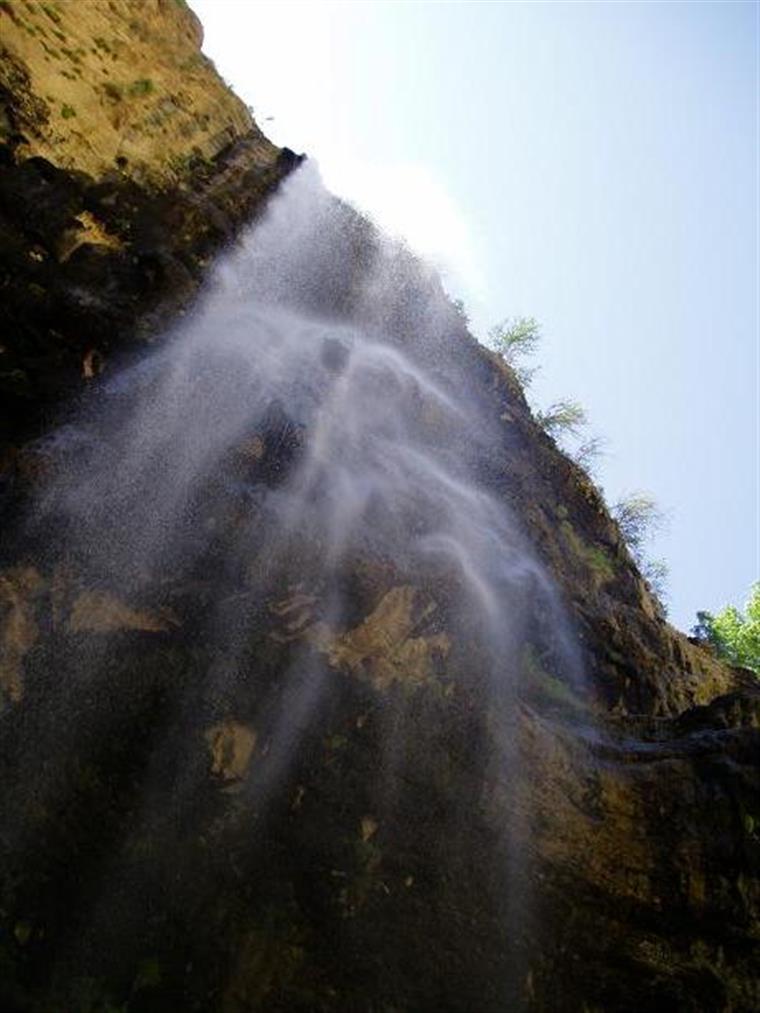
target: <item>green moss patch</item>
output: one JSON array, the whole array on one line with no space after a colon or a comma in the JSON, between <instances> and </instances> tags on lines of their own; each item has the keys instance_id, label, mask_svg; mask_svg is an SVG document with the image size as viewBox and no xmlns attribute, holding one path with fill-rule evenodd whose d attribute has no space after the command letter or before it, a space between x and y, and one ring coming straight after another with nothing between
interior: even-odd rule
<instances>
[{"instance_id":1,"label":"green moss patch","mask_svg":"<svg viewBox=\"0 0 760 1013\"><path fill-rule=\"evenodd\" d=\"M614 579L615 575L614 563L605 550L598 546L588 544L580 537L567 519L560 522L560 528L566 545L570 549L574 556L593 572L598 581L602 583Z\"/></svg>"}]
</instances>

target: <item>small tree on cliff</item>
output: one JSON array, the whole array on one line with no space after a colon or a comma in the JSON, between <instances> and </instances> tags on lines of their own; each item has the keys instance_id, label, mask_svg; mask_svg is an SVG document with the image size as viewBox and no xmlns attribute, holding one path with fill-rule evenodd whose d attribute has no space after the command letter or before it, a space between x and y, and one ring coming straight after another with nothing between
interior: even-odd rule
<instances>
[{"instance_id":1,"label":"small tree on cliff","mask_svg":"<svg viewBox=\"0 0 760 1013\"><path fill-rule=\"evenodd\" d=\"M645 493L635 493L622 498L613 505L610 511L617 523L621 533L651 591L662 602L667 592L668 565L663 559L647 559L644 546L656 532L662 529L664 522L663 514L652 497Z\"/></svg>"},{"instance_id":2,"label":"small tree on cliff","mask_svg":"<svg viewBox=\"0 0 760 1013\"><path fill-rule=\"evenodd\" d=\"M597 436L589 436L572 452L572 457L576 464L591 478L595 477L597 463L599 459L604 453L605 440Z\"/></svg>"},{"instance_id":3,"label":"small tree on cliff","mask_svg":"<svg viewBox=\"0 0 760 1013\"><path fill-rule=\"evenodd\" d=\"M541 336L539 323L533 317L517 317L506 319L489 330L488 337L494 349L510 367L523 387L528 387L538 367L529 368L521 364L521 360L535 353Z\"/></svg>"},{"instance_id":4,"label":"small tree on cliff","mask_svg":"<svg viewBox=\"0 0 760 1013\"><path fill-rule=\"evenodd\" d=\"M697 613L698 624L693 628L693 634L700 639L710 643L716 648L718 655L732 663L752 670L760 675L760 582L753 585L743 614L735 606L729 605L716 615L703 611Z\"/></svg>"},{"instance_id":5,"label":"small tree on cliff","mask_svg":"<svg viewBox=\"0 0 760 1013\"><path fill-rule=\"evenodd\" d=\"M510 367L523 388L528 388L539 367L530 368L522 364L522 360L534 354L541 338L540 324L532 317L515 317L506 319L489 330L488 338L491 345ZM588 425L585 411L579 403L566 399L554 403L545 411L535 411L535 420L548 434L559 441L563 436L580 437L580 431ZM573 450L564 447L565 451L590 476L594 464L602 452L603 441L597 437L589 437Z\"/></svg>"},{"instance_id":6,"label":"small tree on cliff","mask_svg":"<svg viewBox=\"0 0 760 1013\"><path fill-rule=\"evenodd\" d=\"M648 493L634 493L620 499L611 507L611 512L617 523L623 537L634 555L641 552L645 543L657 530L661 529L663 521L662 514L654 500Z\"/></svg>"},{"instance_id":7,"label":"small tree on cliff","mask_svg":"<svg viewBox=\"0 0 760 1013\"><path fill-rule=\"evenodd\" d=\"M545 411L539 410L534 413L536 421L546 433L555 438L568 434L575 436L587 425L588 421L585 410L578 402L567 399L563 399L552 404Z\"/></svg>"}]
</instances>

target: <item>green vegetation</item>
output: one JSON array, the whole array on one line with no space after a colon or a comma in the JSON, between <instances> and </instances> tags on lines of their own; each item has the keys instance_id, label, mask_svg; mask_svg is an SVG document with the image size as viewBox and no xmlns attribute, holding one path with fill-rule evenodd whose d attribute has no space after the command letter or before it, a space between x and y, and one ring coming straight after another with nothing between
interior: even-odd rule
<instances>
[{"instance_id":1,"label":"green vegetation","mask_svg":"<svg viewBox=\"0 0 760 1013\"><path fill-rule=\"evenodd\" d=\"M617 522L622 535L650 589L664 607L668 572L667 564L661 559L647 560L643 547L654 532L662 526L662 515L651 497L643 494L635 494L622 499L611 507L610 512ZM602 438L583 434L589 424L586 411L579 402L569 399L560 399L545 409L534 409L534 420L584 472L590 479L597 460L603 452L604 442ZM535 353L541 337L540 326L533 317L508 318L491 328L488 334L488 342L510 367L523 388L528 387L539 367L526 368L521 360ZM562 525L569 547L594 570L602 581L614 577L614 563L602 549L585 545L566 520ZM463 313L463 308L455 303L455 307Z\"/></svg>"},{"instance_id":2,"label":"green vegetation","mask_svg":"<svg viewBox=\"0 0 760 1013\"><path fill-rule=\"evenodd\" d=\"M588 710L588 704L575 693L572 688L544 667L540 654L534 645L529 642L524 645L521 655L521 673L527 690L551 706L572 714L580 715Z\"/></svg>"},{"instance_id":3,"label":"green vegetation","mask_svg":"<svg viewBox=\"0 0 760 1013\"><path fill-rule=\"evenodd\" d=\"M664 516L652 497L644 493L635 493L622 498L612 506L611 513L643 576L652 591L660 601L665 597L668 572L667 565L663 559L647 560L644 549L645 543L664 526Z\"/></svg>"},{"instance_id":4,"label":"green vegetation","mask_svg":"<svg viewBox=\"0 0 760 1013\"><path fill-rule=\"evenodd\" d=\"M170 155L166 163L175 174L182 175L188 173L194 165L194 155L190 152L184 152Z\"/></svg>"},{"instance_id":5,"label":"green vegetation","mask_svg":"<svg viewBox=\"0 0 760 1013\"><path fill-rule=\"evenodd\" d=\"M555 438L566 433L578 436L580 429L586 426L588 421L585 410L578 402L567 399L563 399L554 403L545 411L537 410L534 416L539 426L549 435Z\"/></svg>"},{"instance_id":6,"label":"green vegetation","mask_svg":"<svg viewBox=\"0 0 760 1013\"><path fill-rule=\"evenodd\" d=\"M512 369L521 385L527 388L539 367L529 368L520 364L522 359L534 353L541 338L539 323L532 317L507 318L489 330L488 337L494 349Z\"/></svg>"},{"instance_id":7,"label":"green vegetation","mask_svg":"<svg viewBox=\"0 0 760 1013\"><path fill-rule=\"evenodd\" d=\"M60 23L61 17L54 5L44 3L40 4L45 14L56 24Z\"/></svg>"},{"instance_id":8,"label":"green vegetation","mask_svg":"<svg viewBox=\"0 0 760 1013\"><path fill-rule=\"evenodd\" d=\"M694 636L713 645L719 655L734 664L750 669L760 676L760 582L753 585L743 614L735 606L729 605L716 615L703 611L697 613L698 624L693 628Z\"/></svg>"},{"instance_id":9,"label":"green vegetation","mask_svg":"<svg viewBox=\"0 0 760 1013\"><path fill-rule=\"evenodd\" d=\"M614 578L615 571L613 562L606 552L598 546L588 545L577 533L568 520L561 520L560 527L567 544L575 556L583 561L596 576L601 584Z\"/></svg>"},{"instance_id":10,"label":"green vegetation","mask_svg":"<svg viewBox=\"0 0 760 1013\"><path fill-rule=\"evenodd\" d=\"M628 545L634 553L640 551L644 543L651 534L662 527L662 515L652 497L644 493L635 493L620 499L612 508L612 514L617 522L623 537Z\"/></svg>"},{"instance_id":11,"label":"green vegetation","mask_svg":"<svg viewBox=\"0 0 760 1013\"><path fill-rule=\"evenodd\" d=\"M127 93L133 97L141 97L149 95L155 91L155 87L153 81L150 79L138 79L130 84L127 89Z\"/></svg>"},{"instance_id":12,"label":"green vegetation","mask_svg":"<svg viewBox=\"0 0 760 1013\"><path fill-rule=\"evenodd\" d=\"M540 324L532 317L508 318L491 328L488 334L489 343L504 360L513 372L523 388L528 388L539 367L526 367L522 360L534 354L541 339ZM535 411L536 421L549 435L558 440L568 436L579 437L581 429L587 426L586 412L578 402L565 399L554 403L545 411ZM589 475L593 465L602 452L603 440L598 437L589 437L574 450L562 449ZM460 302L455 301L454 305L467 319Z\"/></svg>"},{"instance_id":13,"label":"green vegetation","mask_svg":"<svg viewBox=\"0 0 760 1013\"><path fill-rule=\"evenodd\" d=\"M76 116L76 110L71 106L67 104L63 104L61 108L61 115L63 119L69 119Z\"/></svg>"},{"instance_id":14,"label":"green vegetation","mask_svg":"<svg viewBox=\"0 0 760 1013\"><path fill-rule=\"evenodd\" d=\"M652 592L667 612L665 601L667 597L667 588L669 576L669 568L667 562L661 558L644 559L639 562L641 573Z\"/></svg>"},{"instance_id":15,"label":"green vegetation","mask_svg":"<svg viewBox=\"0 0 760 1013\"><path fill-rule=\"evenodd\" d=\"M603 448L605 444L604 438L593 436L587 439L578 446L572 455L574 461L580 467L590 476L594 475L596 463L603 453Z\"/></svg>"}]
</instances>

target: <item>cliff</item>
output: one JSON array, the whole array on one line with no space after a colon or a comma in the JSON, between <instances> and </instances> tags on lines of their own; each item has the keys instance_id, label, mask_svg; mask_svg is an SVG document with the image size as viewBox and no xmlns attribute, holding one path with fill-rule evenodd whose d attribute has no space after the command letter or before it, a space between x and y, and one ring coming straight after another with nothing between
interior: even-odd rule
<instances>
[{"instance_id":1,"label":"cliff","mask_svg":"<svg viewBox=\"0 0 760 1013\"><path fill-rule=\"evenodd\" d=\"M3 58L1 82L5 131L15 140L19 158L42 157L61 168L100 178L116 170L128 179L163 186L176 185L188 176L191 163L214 160L223 149L240 138L256 136L261 162L271 161L274 147L257 131L250 112L221 79L201 49L203 34L199 21L185 3L174 0L121 0L83 4L67 3L8 2L3 4Z\"/></svg>"},{"instance_id":2,"label":"cliff","mask_svg":"<svg viewBox=\"0 0 760 1013\"><path fill-rule=\"evenodd\" d=\"M293 153L273 147L201 53L197 18L177 0L61 3L2 2L0 275L3 293L0 626L0 784L0 1006L5 1010L381 1011L748 1011L760 1007L760 693L752 675L726 666L665 623L592 482L535 423L511 369L474 341L434 274L307 176ZM501 529L508 548L495 615L458 568L417 552L411 532L456 536L464 527L476 534L457 544L486 573ZM219 251L237 281L198 300ZM167 366L162 349L187 349ZM395 495L377 486L377 466Z\"/></svg>"},{"instance_id":3,"label":"cliff","mask_svg":"<svg viewBox=\"0 0 760 1013\"><path fill-rule=\"evenodd\" d=\"M0 362L1 419L5 438L42 431L60 398L72 395L135 342L145 342L192 300L213 253L231 240L243 223L251 220L274 185L297 161L292 153L272 146L200 50L202 34L198 20L182 2L153 0L113 3L14 3L0 5L2 60L0 67L0 269L3 279L4 338Z\"/></svg>"}]
</instances>

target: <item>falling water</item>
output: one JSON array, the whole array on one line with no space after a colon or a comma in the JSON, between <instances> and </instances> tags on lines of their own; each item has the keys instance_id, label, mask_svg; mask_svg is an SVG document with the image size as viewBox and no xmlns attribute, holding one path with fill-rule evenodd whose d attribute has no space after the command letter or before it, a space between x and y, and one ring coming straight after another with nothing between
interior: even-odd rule
<instances>
[{"instance_id":1,"label":"falling water","mask_svg":"<svg viewBox=\"0 0 760 1013\"><path fill-rule=\"evenodd\" d=\"M403 781L413 741L442 708L476 700L492 744L482 762L509 791L519 759L514 726L526 640L551 642L547 663L576 679L577 666L554 590L489 479L489 448L499 441L490 407L474 387L477 353L432 273L322 190L313 168L305 165L286 182L263 219L219 265L200 304L149 354L120 370L38 447L48 476L18 539L21 557L42 562L51 605L50 625L29 662L25 691L35 713L12 746L14 770L26 771L24 801L11 801L2 825L6 855L39 846L34 813L53 810L68 795L72 766L88 775L87 756L100 756L123 722L145 729L140 762L127 776L141 787L86 889L79 934L59 942L54 964L59 979L90 960L94 934L122 953L137 951L149 917L145 897L168 875L185 836L200 833L199 805L210 768L224 797L256 817L246 831L259 864L268 861L268 826L284 792L296 791L291 807L302 806L297 771L318 761L309 744L329 722L335 696L354 684L375 709L375 762L359 791L368 815L361 840L403 812ZM504 918L527 918L527 861L515 818L502 832ZM467 765L480 747L465 738L446 746ZM136 869L134 856L149 846L156 878Z\"/></svg>"}]
</instances>

